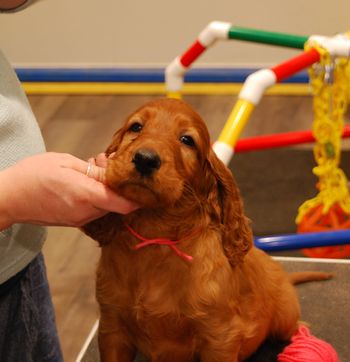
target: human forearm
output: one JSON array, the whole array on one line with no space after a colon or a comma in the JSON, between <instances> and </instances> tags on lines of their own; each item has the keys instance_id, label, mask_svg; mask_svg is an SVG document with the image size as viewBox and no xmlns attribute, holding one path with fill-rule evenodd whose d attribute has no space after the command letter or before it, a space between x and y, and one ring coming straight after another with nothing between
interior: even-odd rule
<instances>
[{"instance_id":1,"label":"human forearm","mask_svg":"<svg viewBox=\"0 0 350 362\"><path fill-rule=\"evenodd\" d=\"M4 229L14 223L30 223L46 225L80 226L109 212L128 213L138 207L134 204L116 194L100 181L104 179L104 168L93 163L89 178L85 175L87 163L71 155L55 153L47 153L27 158L9 168L0 172L0 229Z\"/></svg>"}]
</instances>

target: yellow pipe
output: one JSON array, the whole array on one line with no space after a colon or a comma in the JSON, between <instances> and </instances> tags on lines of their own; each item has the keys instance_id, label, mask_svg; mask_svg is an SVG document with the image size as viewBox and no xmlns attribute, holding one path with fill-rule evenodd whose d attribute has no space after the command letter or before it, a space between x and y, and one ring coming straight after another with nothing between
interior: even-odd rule
<instances>
[{"instance_id":1,"label":"yellow pipe","mask_svg":"<svg viewBox=\"0 0 350 362\"><path fill-rule=\"evenodd\" d=\"M250 116L254 108L254 104L248 101L241 99L239 99L235 105L221 133L218 139L219 142L222 142L234 148L234 147Z\"/></svg>"},{"instance_id":2,"label":"yellow pipe","mask_svg":"<svg viewBox=\"0 0 350 362\"><path fill-rule=\"evenodd\" d=\"M162 83L95 83L83 82L79 83L59 82L25 82L21 84L28 95L43 94L73 94L92 95L115 94L149 94L166 95L166 86ZM184 95L190 95L194 94L199 95L237 95L243 84L229 83L222 84L206 83L189 83L185 84L181 92ZM283 95L310 95L310 90L308 85L300 84L278 84L267 90L266 94Z\"/></svg>"},{"instance_id":3,"label":"yellow pipe","mask_svg":"<svg viewBox=\"0 0 350 362\"><path fill-rule=\"evenodd\" d=\"M167 95L168 98L178 99L182 99L182 96L181 92L168 92Z\"/></svg>"}]
</instances>

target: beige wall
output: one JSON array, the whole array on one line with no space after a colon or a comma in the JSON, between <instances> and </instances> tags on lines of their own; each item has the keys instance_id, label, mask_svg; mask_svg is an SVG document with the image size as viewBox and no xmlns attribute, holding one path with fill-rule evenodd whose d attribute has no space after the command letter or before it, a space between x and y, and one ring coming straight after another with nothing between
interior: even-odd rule
<instances>
[{"instance_id":1,"label":"beige wall","mask_svg":"<svg viewBox=\"0 0 350 362\"><path fill-rule=\"evenodd\" d=\"M189 45L208 22L215 20L229 21L237 25L305 35L318 33L327 35L350 30L350 0L260 0L243 0L239 2L232 0L201 1L181 0L174 1L154 0L39 0L36 4L21 13L11 14L0 14L0 47L15 65L31 66L50 65L54 66L111 65L144 66L165 65ZM233 41L219 43L203 56L197 64L206 65L258 66L274 64L287 57L294 55L296 51Z\"/></svg>"}]
</instances>

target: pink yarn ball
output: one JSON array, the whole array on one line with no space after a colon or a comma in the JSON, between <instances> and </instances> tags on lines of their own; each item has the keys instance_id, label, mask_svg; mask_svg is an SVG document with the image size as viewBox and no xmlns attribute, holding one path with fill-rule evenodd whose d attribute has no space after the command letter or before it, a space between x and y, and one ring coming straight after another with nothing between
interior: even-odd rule
<instances>
[{"instance_id":1,"label":"pink yarn ball","mask_svg":"<svg viewBox=\"0 0 350 362\"><path fill-rule=\"evenodd\" d=\"M299 328L292 338L291 340L291 344L286 347L283 352L278 355L278 362L340 362L337 354L333 347L330 344L311 335L310 331L307 327L302 325Z\"/></svg>"}]
</instances>

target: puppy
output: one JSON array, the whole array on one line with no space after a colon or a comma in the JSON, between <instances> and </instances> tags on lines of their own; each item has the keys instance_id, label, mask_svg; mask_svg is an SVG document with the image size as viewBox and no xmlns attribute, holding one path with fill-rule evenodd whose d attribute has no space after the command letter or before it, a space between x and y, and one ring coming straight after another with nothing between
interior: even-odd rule
<instances>
[{"instance_id":1,"label":"puppy","mask_svg":"<svg viewBox=\"0 0 350 362\"><path fill-rule=\"evenodd\" d=\"M313 273L289 275L265 253L253 247L252 234L248 221L244 213L239 191L231 173L212 151L208 131L201 117L185 103L179 100L159 99L148 103L132 114L116 134L106 153L110 157L107 169L107 184L119 194L140 204L140 209L126 216L111 213L84 226L84 231L101 245L102 251L97 273L96 295L100 308L99 345L102 361L132 362L138 349L151 361L164 362L180 361L223 362L243 361L248 358L267 337L288 340L297 329L300 316L300 308L293 282L329 278L329 274Z\"/></svg>"}]
</instances>

